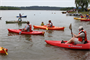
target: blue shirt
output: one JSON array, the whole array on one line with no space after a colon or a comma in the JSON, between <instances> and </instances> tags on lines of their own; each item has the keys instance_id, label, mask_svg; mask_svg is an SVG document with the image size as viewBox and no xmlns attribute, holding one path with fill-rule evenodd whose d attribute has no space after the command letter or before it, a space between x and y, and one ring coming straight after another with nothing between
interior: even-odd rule
<instances>
[{"instance_id":1,"label":"blue shirt","mask_svg":"<svg viewBox=\"0 0 90 60\"><path fill-rule=\"evenodd\" d=\"M30 26L28 24L26 27L27 32L31 31L30 30Z\"/></svg>"},{"instance_id":2,"label":"blue shirt","mask_svg":"<svg viewBox=\"0 0 90 60\"><path fill-rule=\"evenodd\" d=\"M18 21L22 21L23 20L19 18Z\"/></svg>"},{"instance_id":3,"label":"blue shirt","mask_svg":"<svg viewBox=\"0 0 90 60\"><path fill-rule=\"evenodd\" d=\"M50 28L51 27L54 25L52 23L48 23L50 24Z\"/></svg>"}]
</instances>

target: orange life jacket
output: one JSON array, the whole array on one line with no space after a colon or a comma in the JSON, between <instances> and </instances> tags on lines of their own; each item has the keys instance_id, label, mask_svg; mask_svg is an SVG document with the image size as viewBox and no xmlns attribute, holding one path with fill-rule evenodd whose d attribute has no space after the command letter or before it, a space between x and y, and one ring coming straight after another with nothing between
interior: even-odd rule
<instances>
[{"instance_id":1,"label":"orange life jacket","mask_svg":"<svg viewBox=\"0 0 90 60\"><path fill-rule=\"evenodd\" d=\"M83 18L83 16L80 17Z\"/></svg>"},{"instance_id":2,"label":"orange life jacket","mask_svg":"<svg viewBox=\"0 0 90 60\"><path fill-rule=\"evenodd\" d=\"M79 34L82 33L86 34L85 35L85 37L84 38L80 37L77 39L82 42L83 40L87 41L87 35L86 31L82 30L81 29L81 33L80 31Z\"/></svg>"},{"instance_id":3,"label":"orange life jacket","mask_svg":"<svg viewBox=\"0 0 90 60\"><path fill-rule=\"evenodd\" d=\"M32 32L32 25L30 23L29 27L30 26L29 30L30 29L29 31Z\"/></svg>"}]
</instances>

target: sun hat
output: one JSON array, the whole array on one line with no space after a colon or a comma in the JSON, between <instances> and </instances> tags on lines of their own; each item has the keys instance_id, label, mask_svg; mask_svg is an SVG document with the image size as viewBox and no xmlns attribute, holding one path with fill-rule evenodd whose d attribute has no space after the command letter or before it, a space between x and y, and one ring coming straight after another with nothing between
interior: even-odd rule
<instances>
[{"instance_id":1,"label":"sun hat","mask_svg":"<svg viewBox=\"0 0 90 60\"><path fill-rule=\"evenodd\" d=\"M83 28L83 26L79 26L79 29L82 30Z\"/></svg>"}]
</instances>

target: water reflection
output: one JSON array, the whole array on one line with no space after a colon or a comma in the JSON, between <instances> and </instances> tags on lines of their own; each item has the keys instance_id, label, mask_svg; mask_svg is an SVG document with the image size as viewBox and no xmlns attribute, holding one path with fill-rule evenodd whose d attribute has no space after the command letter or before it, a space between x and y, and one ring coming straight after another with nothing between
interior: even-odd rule
<instances>
[{"instance_id":1,"label":"water reflection","mask_svg":"<svg viewBox=\"0 0 90 60\"><path fill-rule=\"evenodd\" d=\"M8 32L8 36L13 36L18 35L20 34Z\"/></svg>"},{"instance_id":2,"label":"water reflection","mask_svg":"<svg viewBox=\"0 0 90 60\"><path fill-rule=\"evenodd\" d=\"M53 30L48 30L46 31L48 34L47 33L48 37L52 37Z\"/></svg>"},{"instance_id":3,"label":"water reflection","mask_svg":"<svg viewBox=\"0 0 90 60\"><path fill-rule=\"evenodd\" d=\"M49 45L51 44L46 44L46 47L49 47L49 49L54 49L52 50L58 51L60 48L60 52L58 53L63 54L64 54L63 57L67 57L68 59L69 60L89 60L90 58L90 50L78 50L65 48L55 46ZM64 59L63 58L63 60L64 60Z\"/></svg>"},{"instance_id":4,"label":"water reflection","mask_svg":"<svg viewBox=\"0 0 90 60\"><path fill-rule=\"evenodd\" d=\"M32 41L31 35L25 35L25 39L29 41Z\"/></svg>"},{"instance_id":5,"label":"water reflection","mask_svg":"<svg viewBox=\"0 0 90 60\"><path fill-rule=\"evenodd\" d=\"M88 22L87 25L90 25L90 22Z\"/></svg>"},{"instance_id":6,"label":"water reflection","mask_svg":"<svg viewBox=\"0 0 90 60\"><path fill-rule=\"evenodd\" d=\"M8 24L18 24L19 27L23 26L22 25L22 23L5 23Z\"/></svg>"},{"instance_id":7,"label":"water reflection","mask_svg":"<svg viewBox=\"0 0 90 60\"><path fill-rule=\"evenodd\" d=\"M21 27L22 25L22 23L18 23L18 26Z\"/></svg>"}]
</instances>

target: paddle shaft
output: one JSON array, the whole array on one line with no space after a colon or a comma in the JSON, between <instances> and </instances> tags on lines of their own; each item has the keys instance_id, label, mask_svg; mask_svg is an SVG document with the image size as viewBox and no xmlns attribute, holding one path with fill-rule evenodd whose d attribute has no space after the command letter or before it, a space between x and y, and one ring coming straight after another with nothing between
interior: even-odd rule
<instances>
[{"instance_id":1,"label":"paddle shaft","mask_svg":"<svg viewBox=\"0 0 90 60\"><path fill-rule=\"evenodd\" d=\"M9 54L7 52L2 46L1 50L4 50L7 56Z\"/></svg>"},{"instance_id":2,"label":"paddle shaft","mask_svg":"<svg viewBox=\"0 0 90 60\"><path fill-rule=\"evenodd\" d=\"M73 38L72 29L72 24L70 24L69 28L71 31L72 36Z\"/></svg>"},{"instance_id":3,"label":"paddle shaft","mask_svg":"<svg viewBox=\"0 0 90 60\"><path fill-rule=\"evenodd\" d=\"M71 28L71 33L73 38L72 30Z\"/></svg>"}]
</instances>

